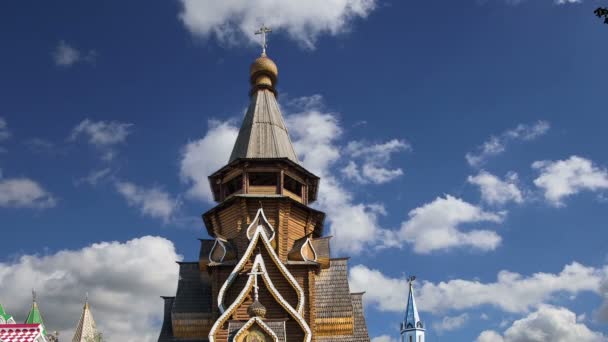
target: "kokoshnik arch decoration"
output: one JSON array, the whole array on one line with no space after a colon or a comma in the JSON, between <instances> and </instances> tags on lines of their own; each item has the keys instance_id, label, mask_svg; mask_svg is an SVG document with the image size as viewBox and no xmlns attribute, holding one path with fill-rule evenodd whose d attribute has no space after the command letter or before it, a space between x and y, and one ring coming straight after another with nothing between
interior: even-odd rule
<instances>
[{"instance_id":1,"label":"kokoshnik arch decoration","mask_svg":"<svg viewBox=\"0 0 608 342\"><path fill-rule=\"evenodd\" d=\"M194 262L179 262L180 274L176 296L165 298L165 316L158 342L197 341L220 342L269 342L273 341L370 342L362 308L362 293L350 293L347 276L347 258L330 258L330 237L323 234L325 214L308 206L316 200L320 179L301 165L296 154L277 101L278 67L266 54L266 35L271 30L263 26L258 32L262 37L262 54L250 66L250 104L227 164L208 178L217 205L202 215L210 239L201 239L200 259Z\"/></svg>"}]
</instances>

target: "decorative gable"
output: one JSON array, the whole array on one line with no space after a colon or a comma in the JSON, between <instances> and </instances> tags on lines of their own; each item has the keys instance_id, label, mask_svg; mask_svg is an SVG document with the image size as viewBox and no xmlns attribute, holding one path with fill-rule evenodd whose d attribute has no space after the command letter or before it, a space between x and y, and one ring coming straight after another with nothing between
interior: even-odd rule
<instances>
[{"instance_id":1,"label":"decorative gable","mask_svg":"<svg viewBox=\"0 0 608 342\"><path fill-rule=\"evenodd\" d=\"M237 342L279 342L278 336L274 332L269 326L265 324L263 320L257 317L253 317L237 332L232 341Z\"/></svg>"},{"instance_id":2,"label":"decorative gable","mask_svg":"<svg viewBox=\"0 0 608 342\"><path fill-rule=\"evenodd\" d=\"M213 326L209 334L209 342L215 342L215 335L218 331L243 303L254 287L255 277L260 274L264 284L274 299L300 327L304 335L304 341L310 342L313 334L303 316L305 301L305 295L303 290L290 272L280 260L271 243L268 233L274 235L274 230L265 217L263 209L259 209L253 223L248 227L247 232L250 242L245 252L220 289L218 295L218 305L221 315ZM293 307L278 290L269 275L264 259L260 253L263 246L273 264L295 292L297 296L297 306ZM247 280L237 297L226 308L225 303L228 290L245 269L246 265L250 264L254 252L260 250L254 259Z\"/></svg>"}]
</instances>

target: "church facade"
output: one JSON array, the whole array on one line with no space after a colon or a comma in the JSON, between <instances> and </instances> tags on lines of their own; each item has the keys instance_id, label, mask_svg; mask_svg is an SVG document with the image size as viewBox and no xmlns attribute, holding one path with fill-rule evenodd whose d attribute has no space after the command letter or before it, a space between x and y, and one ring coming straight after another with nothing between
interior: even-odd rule
<instances>
[{"instance_id":1,"label":"church facade","mask_svg":"<svg viewBox=\"0 0 608 342\"><path fill-rule=\"evenodd\" d=\"M265 46L262 55L253 62L250 69L250 103L228 163L208 178L217 205L202 215L210 239L200 240L200 254L198 262L179 262L180 271L176 296L164 297L165 311L159 342L196 341L225 342L298 341L339 342L370 342L362 306L362 293L350 293L347 274L348 258L334 258L330 257L331 237L326 236L324 224L325 214L309 206L317 197L320 179L301 165L291 141L278 104L276 87L278 76L277 65L265 54Z\"/></svg>"}]
</instances>

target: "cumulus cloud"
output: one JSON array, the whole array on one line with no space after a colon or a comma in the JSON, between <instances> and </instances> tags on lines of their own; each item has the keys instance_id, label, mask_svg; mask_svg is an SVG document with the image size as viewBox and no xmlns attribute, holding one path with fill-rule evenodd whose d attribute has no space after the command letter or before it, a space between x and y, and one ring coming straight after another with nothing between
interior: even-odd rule
<instances>
[{"instance_id":1,"label":"cumulus cloud","mask_svg":"<svg viewBox=\"0 0 608 342\"><path fill-rule=\"evenodd\" d=\"M576 194L582 191L596 191L608 189L608 170L595 166L592 161L578 156L572 156L566 160L550 161L537 161L532 164L532 167L540 172L539 176L534 180L534 184L544 192L545 199L550 203L556 206L560 206L564 205L563 198Z\"/></svg>"},{"instance_id":2,"label":"cumulus cloud","mask_svg":"<svg viewBox=\"0 0 608 342\"><path fill-rule=\"evenodd\" d=\"M546 305L542 305L536 311L521 319L514 322L502 335L494 331L485 331L480 334L476 341L479 342L518 342L541 341L564 342L576 341L579 342L603 342L608 340L603 334L591 330L585 325L577 322L575 313L565 308Z\"/></svg>"},{"instance_id":3,"label":"cumulus cloud","mask_svg":"<svg viewBox=\"0 0 608 342\"><path fill-rule=\"evenodd\" d=\"M545 121L539 121L531 125L525 124L520 124L516 127L506 131L497 136L493 136L476 149L476 151L467 153L465 158L470 166L474 167L478 167L484 164L489 158L500 154L506 151L507 147L511 142L518 141L531 141L547 133L550 128L550 124Z\"/></svg>"},{"instance_id":4,"label":"cumulus cloud","mask_svg":"<svg viewBox=\"0 0 608 342\"><path fill-rule=\"evenodd\" d=\"M445 332L452 331L456 330L462 327L467 323L469 319L469 315L466 313L454 316L447 316L443 317L441 321L433 323L433 330L440 334Z\"/></svg>"},{"instance_id":5,"label":"cumulus cloud","mask_svg":"<svg viewBox=\"0 0 608 342\"><path fill-rule=\"evenodd\" d=\"M375 337L371 339L371 342L398 342L398 339L392 337L388 335L380 335L382 336Z\"/></svg>"},{"instance_id":6,"label":"cumulus cloud","mask_svg":"<svg viewBox=\"0 0 608 342\"><path fill-rule=\"evenodd\" d=\"M319 190L317 206L328 213L327 218L330 224L330 233L335 237L332 247L337 251L347 251L352 254L360 253L365 246L377 244L382 230L378 222L378 218L385 213L382 205L375 203L362 203L355 200L354 195L332 174L337 162L345 156L340 153L341 147L338 142L343 130L339 124L337 114L323 111L318 108L319 101L299 101L303 103L315 104L296 113L289 114L286 118L286 122L291 133L295 148L304 166L323 179L323 183Z\"/></svg>"},{"instance_id":7,"label":"cumulus cloud","mask_svg":"<svg viewBox=\"0 0 608 342\"><path fill-rule=\"evenodd\" d=\"M28 178L11 178L3 179L0 172L0 207L17 208L38 208L40 209L54 207L57 201L52 194L47 191L38 183Z\"/></svg>"},{"instance_id":8,"label":"cumulus cloud","mask_svg":"<svg viewBox=\"0 0 608 342\"><path fill-rule=\"evenodd\" d=\"M59 41L52 54L53 59L56 65L63 67L68 67L80 62L94 63L96 58L97 54L94 50L90 50L84 54L76 48L70 45L63 40Z\"/></svg>"},{"instance_id":9,"label":"cumulus cloud","mask_svg":"<svg viewBox=\"0 0 608 342\"><path fill-rule=\"evenodd\" d=\"M264 1L256 0L252 1L244 0L221 1L205 0L181 0L182 10L179 17L184 25L193 35L204 38L212 36L222 43L233 45L243 41L256 42L254 31L264 23L276 31L285 32L289 38L310 49L314 48L316 40L323 34L334 36L348 31L351 27L354 19L365 18L377 7L377 0L319 0L297 1L268 0Z\"/></svg>"},{"instance_id":10,"label":"cumulus cloud","mask_svg":"<svg viewBox=\"0 0 608 342\"><path fill-rule=\"evenodd\" d=\"M403 222L400 229L396 234L396 239L388 239L388 244L395 243L399 241L406 241L412 244L416 253L428 253L439 250L444 250L459 247L469 247L484 251L496 249L501 244L501 237L494 231L481 229L463 230L462 225L480 223L501 223L505 214L486 211L461 199L447 195L443 197L438 197L433 201L410 211L408 220Z\"/></svg>"},{"instance_id":11,"label":"cumulus cloud","mask_svg":"<svg viewBox=\"0 0 608 342\"><path fill-rule=\"evenodd\" d=\"M31 304L31 299L28 289L35 288L38 294L38 300L48 331L60 331L63 340L71 339L81 313L85 293L89 292L89 299L98 327L108 341L143 342L152 342L157 340L163 313L161 295L174 295L176 288L178 273L178 267L175 261L181 260L172 243L164 238L147 236L125 242L107 242L97 243L78 250L65 250L49 255L23 255L13 262L0 263L0 290L3 306L19 321L24 321ZM150 271L150 265L154 265L154 271Z\"/></svg>"},{"instance_id":12,"label":"cumulus cloud","mask_svg":"<svg viewBox=\"0 0 608 342\"><path fill-rule=\"evenodd\" d=\"M213 202L213 197L207 177L219 169L227 163L238 134L238 129L232 121L222 122L211 119L208 123L209 129L203 138L188 143L181 149L180 166L180 177L183 182L189 186L188 196L193 198L211 203Z\"/></svg>"},{"instance_id":13,"label":"cumulus cloud","mask_svg":"<svg viewBox=\"0 0 608 342\"><path fill-rule=\"evenodd\" d=\"M495 282L484 283L477 280L454 279L446 282L435 283L424 281L417 287L417 301L420 310L438 314L453 310L464 310L486 305L492 306L509 313L525 313L552 299L560 293L567 293L573 295L583 292L589 292L598 293L602 280L606 275L604 270L586 266L574 262L565 266L561 272L555 274L539 272L528 276L505 270L500 271ZM362 265L357 265L350 269L349 278L352 291L366 291L364 298L365 303L376 308L381 311L401 312L406 301L408 285L406 278L393 278L385 276L381 271Z\"/></svg>"},{"instance_id":14,"label":"cumulus cloud","mask_svg":"<svg viewBox=\"0 0 608 342\"><path fill-rule=\"evenodd\" d=\"M130 206L138 208L142 215L160 219L165 223L169 222L180 207L181 203L179 199L174 198L168 193L164 191L159 187L145 188L126 181L119 181L115 183L116 189L126 200Z\"/></svg>"},{"instance_id":15,"label":"cumulus cloud","mask_svg":"<svg viewBox=\"0 0 608 342\"><path fill-rule=\"evenodd\" d=\"M372 144L362 141L353 141L348 143L344 152L354 160L350 160L346 167L342 168L342 173L348 178L356 182L363 184L369 183L382 184L393 180L403 174L402 168L387 168L387 165L390 161L392 154L402 151L406 151L411 149L411 145L403 140L393 139L384 143ZM359 163L363 164L360 167Z\"/></svg>"},{"instance_id":16,"label":"cumulus cloud","mask_svg":"<svg viewBox=\"0 0 608 342\"><path fill-rule=\"evenodd\" d=\"M85 119L73 128L69 140L73 141L82 136L93 146L102 152L102 159L108 161L112 160L116 153L114 148L116 145L125 143L127 138L131 132L132 124L113 121L93 121L89 119Z\"/></svg>"},{"instance_id":17,"label":"cumulus cloud","mask_svg":"<svg viewBox=\"0 0 608 342\"><path fill-rule=\"evenodd\" d=\"M477 175L468 177L468 182L475 185L479 186L481 193L482 200L487 203L493 205L503 205L509 202L522 203L524 198L522 192L517 185L518 179L518 175L515 173L508 173L504 181L496 176L488 172L482 170Z\"/></svg>"},{"instance_id":18,"label":"cumulus cloud","mask_svg":"<svg viewBox=\"0 0 608 342\"><path fill-rule=\"evenodd\" d=\"M409 285L407 279L403 278L393 278L385 276L381 271L375 269L371 269L364 265L356 265L350 268L349 275L349 284L352 292L365 292L363 299L366 305L374 307L380 311L398 312L402 312L407 299ZM418 309L427 311L426 307L420 303L417 298Z\"/></svg>"}]
</instances>

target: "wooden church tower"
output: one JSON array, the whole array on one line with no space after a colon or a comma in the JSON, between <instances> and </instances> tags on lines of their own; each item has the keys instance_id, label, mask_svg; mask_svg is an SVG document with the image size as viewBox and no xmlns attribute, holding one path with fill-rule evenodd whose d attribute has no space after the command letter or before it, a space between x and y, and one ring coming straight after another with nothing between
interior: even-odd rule
<instances>
[{"instance_id":1,"label":"wooden church tower","mask_svg":"<svg viewBox=\"0 0 608 342\"><path fill-rule=\"evenodd\" d=\"M292 144L276 98L276 89L278 70L274 62L266 56L264 39L262 55L253 62L250 69L250 104L227 165L208 177L217 206L202 215L208 233L213 239L201 240L200 257L197 262L181 262L176 297L165 297L165 316L158 342L197 341L222 342L273 342L277 341L358 342L370 342L363 313L362 293L350 293L347 275L347 258L330 258L330 237L324 235L324 213L308 206L316 200L320 179L301 165ZM259 32L264 36L269 30L263 26Z\"/></svg>"}]
</instances>

